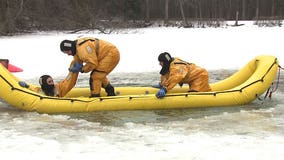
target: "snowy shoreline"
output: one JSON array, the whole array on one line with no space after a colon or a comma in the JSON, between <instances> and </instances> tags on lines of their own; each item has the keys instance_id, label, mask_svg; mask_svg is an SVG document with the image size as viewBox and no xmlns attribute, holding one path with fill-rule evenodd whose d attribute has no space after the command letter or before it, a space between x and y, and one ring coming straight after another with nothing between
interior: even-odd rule
<instances>
[{"instance_id":1,"label":"snowy shoreline","mask_svg":"<svg viewBox=\"0 0 284 160\"><path fill-rule=\"evenodd\" d=\"M134 29L128 29L122 30L118 33L108 34L99 34L95 32L71 34L67 34L62 32L40 32L33 34L11 37L0 37L1 51L1 58L6 58L10 60L10 63L18 66L24 69L24 72L17 74L23 78L28 78L37 77L43 74L48 74L58 76L67 75L69 64L73 58L60 53L59 44L63 39L73 39L90 36L106 40L114 44L119 48L121 55L121 59L118 65L113 72L151 72L160 70L157 60L158 54L165 51L170 52L174 57L178 57L201 66L209 70L222 69L230 69L237 70L249 61L256 56L264 54L273 55L277 57L281 61L284 57L282 50L282 43L284 35L284 31L283 27L258 27L251 21L240 22L240 24L246 24L235 28L230 26L219 28L188 28L166 27L153 27ZM233 21L227 24L233 24Z\"/></svg>"}]
</instances>

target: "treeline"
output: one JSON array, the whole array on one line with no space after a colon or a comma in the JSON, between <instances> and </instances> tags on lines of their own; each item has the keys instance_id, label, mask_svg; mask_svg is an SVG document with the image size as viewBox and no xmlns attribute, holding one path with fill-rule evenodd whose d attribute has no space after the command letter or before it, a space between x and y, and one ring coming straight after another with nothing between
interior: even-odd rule
<instances>
[{"instance_id":1,"label":"treeline","mask_svg":"<svg viewBox=\"0 0 284 160\"><path fill-rule=\"evenodd\" d=\"M0 0L0 35L8 35L17 33L28 32L35 30L72 30L74 31L84 29L98 29L103 32L108 28L127 27L142 27L150 24L154 21L162 21L164 25L168 25L172 22L181 22L180 25L187 27L194 27L193 22L218 22L228 20L276 20L283 19L284 15L284 0Z\"/></svg>"}]
</instances>

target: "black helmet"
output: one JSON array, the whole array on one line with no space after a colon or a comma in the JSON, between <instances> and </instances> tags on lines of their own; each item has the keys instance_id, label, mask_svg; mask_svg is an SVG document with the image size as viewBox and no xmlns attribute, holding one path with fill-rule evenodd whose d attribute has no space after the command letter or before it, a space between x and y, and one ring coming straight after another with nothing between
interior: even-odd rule
<instances>
[{"instance_id":1,"label":"black helmet","mask_svg":"<svg viewBox=\"0 0 284 160\"><path fill-rule=\"evenodd\" d=\"M161 53L158 57L158 61L163 62L163 64L162 68L160 72L161 75L164 75L168 73L169 71L170 64L173 60L173 59L169 53L168 52L165 52Z\"/></svg>"},{"instance_id":2,"label":"black helmet","mask_svg":"<svg viewBox=\"0 0 284 160\"><path fill-rule=\"evenodd\" d=\"M76 53L76 41L67 40L63 40L60 44L60 49L62 52L65 51L71 50L72 51L72 55L75 55Z\"/></svg>"},{"instance_id":3,"label":"black helmet","mask_svg":"<svg viewBox=\"0 0 284 160\"><path fill-rule=\"evenodd\" d=\"M158 58L158 62L159 61L166 63L171 63L172 61L172 57L171 56L168 52L164 52L160 54Z\"/></svg>"}]
</instances>

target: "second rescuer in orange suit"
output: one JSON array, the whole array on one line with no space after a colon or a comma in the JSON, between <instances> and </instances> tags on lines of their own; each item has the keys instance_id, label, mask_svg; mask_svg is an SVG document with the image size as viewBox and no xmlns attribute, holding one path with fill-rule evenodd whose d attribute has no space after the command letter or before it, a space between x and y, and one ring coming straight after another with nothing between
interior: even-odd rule
<instances>
[{"instance_id":1,"label":"second rescuer in orange suit","mask_svg":"<svg viewBox=\"0 0 284 160\"><path fill-rule=\"evenodd\" d=\"M71 62L69 70L73 73L79 73L77 72L86 73L91 72L90 77L90 87L91 93L90 97L99 97L100 95L101 87L104 88L108 96L115 96L114 87L110 83L107 76L118 64L120 59L120 55L119 51L116 46L106 41L100 39L87 37L88 38L80 38L74 41L70 40L63 40L60 45L61 51L69 55L73 56L73 61ZM72 82L67 86L62 86L64 89L62 90L69 90L74 87L76 82ZM71 79L76 81L77 79Z\"/></svg>"},{"instance_id":2,"label":"second rescuer in orange suit","mask_svg":"<svg viewBox=\"0 0 284 160\"><path fill-rule=\"evenodd\" d=\"M189 84L189 91L192 92L202 92L211 91L211 89L209 83L208 73L207 70L196 65L195 64L186 62L178 58L173 58L169 53L165 52L159 55L158 59L162 68L160 72L161 76L161 81L158 87L161 89L157 92L156 97L160 98L164 97L167 91L170 90L178 84L182 85L183 84Z\"/></svg>"}]
</instances>

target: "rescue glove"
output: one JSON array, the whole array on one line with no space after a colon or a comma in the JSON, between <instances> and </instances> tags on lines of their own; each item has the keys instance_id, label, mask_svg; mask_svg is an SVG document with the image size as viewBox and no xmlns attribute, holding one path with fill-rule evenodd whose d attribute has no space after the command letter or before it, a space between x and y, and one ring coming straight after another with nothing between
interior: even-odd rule
<instances>
[{"instance_id":1,"label":"rescue glove","mask_svg":"<svg viewBox=\"0 0 284 160\"><path fill-rule=\"evenodd\" d=\"M18 82L20 86L25 88L29 88L29 86L26 82L22 81L20 81Z\"/></svg>"},{"instance_id":2,"label":"rescue glove","mask_svg":"<svg viewBox=\"0 0 284 160\"><path fill-rule=\"evenodd\" d=\"M163 86L161 89L160 87L160 89L156 94L157 99L158 98L162 98L166 95L167 91Z\"/></svg>"},{"instance_id":3,"label":"rescue glove","mask_svg":"<svg viewBox=\"0 0 284 160\"><path fill-rule=\"evenodd\" d=\"M69 68L69 71L74 73L81 72L82 72L82 70L83 64L76 62L73 64L73 67Z\"/></svg>"},{"instance_id":4,"label":"rescue glove","mask_svg":"<svg viewBox=\"0 0 284 160\"><path fill-rule=\"evenodd\" d=\"M161 89L163 86L159 83L160 84L152 85L153 88L155 88Z\"/></svg>"}]
</instances>

